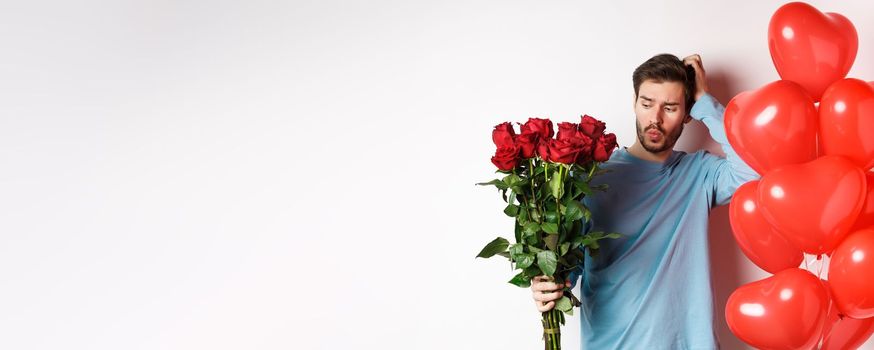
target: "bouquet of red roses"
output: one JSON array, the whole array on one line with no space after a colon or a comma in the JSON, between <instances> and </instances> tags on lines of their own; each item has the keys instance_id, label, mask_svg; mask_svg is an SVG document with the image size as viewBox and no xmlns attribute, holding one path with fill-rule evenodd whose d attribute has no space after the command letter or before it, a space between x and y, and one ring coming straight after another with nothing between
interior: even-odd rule
<instances>
[{"instance_id":1,"label":"bouquet of red roses","mask_svg":"<svg viewBox=\"0 0 874 350\"><path fill-rule=\"evenodd\" d=\"M590 255L596 255L600 239L620 237L617 233L584 232L584 226L591 214L582 201L585 195L591 195L593 190L606 190L606 185L590 187L590 180L602 172L598 163L607 161L617 145L615 134L605 134L605 123L584 114L579 124L566 122L557 123L558 131L555 136L552 122L547 119L531 118L521 126L519 135L508 121L494 127L492 137L497 149L491 161L505 177L477 185L490 185L498 188L507 205L503 213L515 219L515 244L510 244L507 239L499 237L485 246L477 257L487 258L498 255L509 259L514 269L521 270L508 282L523 288L528 288L533 277L543 275L551 277L562 286L574 270L580 268L587 250ZM567 289L553 309L542 314L543 333L546 350L560 349L560 325L564 323L564 313L572 315L573 306L580 306L580 301Z\"/></svg>"}]
</instances>

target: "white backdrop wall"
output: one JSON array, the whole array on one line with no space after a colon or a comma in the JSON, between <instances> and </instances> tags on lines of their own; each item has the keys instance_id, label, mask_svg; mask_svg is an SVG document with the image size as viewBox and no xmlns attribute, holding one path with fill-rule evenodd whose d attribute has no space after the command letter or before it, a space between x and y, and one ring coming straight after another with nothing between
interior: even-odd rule
<instances>
[{"instance_id":1,"label":"white backdrop wall","mask_svg":"<svg viewBox=\"0 0 874 350\"><path fill-rule=\"evenodd\" d=\"M539 349L539 321L528 291L505 283L512 275L505 261L473 259L484 243L511 230L496 192L472 184L492 178L490 130L494 124L537 116L570 121L585 113L605 120L624 146L634 141L631 72L641 62L657 53L702 54L714 94L724 103L737 93L778 79L766 45L768 19L783 1L361 1L90 1L4 1L0 7L0 214L0 349ZM712 214L713 255L721 341L726 349L745 348L727 329L721 314L726 298L736 286L767 276L743 257L730 236L725 207ZM821 10L842 13L855 23L860 37L859 52L850 76L874 81L874 9L869 1L811 1ZM715 148L703 125L696 124L683 135L679 149ZM572 318L564 330L566 348L579 345L578 321Z\"/></svg>"}]
</instances>

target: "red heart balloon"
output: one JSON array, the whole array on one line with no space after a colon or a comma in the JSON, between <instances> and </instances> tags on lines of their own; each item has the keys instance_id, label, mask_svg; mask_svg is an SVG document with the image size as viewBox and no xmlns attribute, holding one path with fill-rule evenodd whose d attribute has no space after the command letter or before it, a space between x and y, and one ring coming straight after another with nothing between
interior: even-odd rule
<instances>
[{"instance_id":1,"label":"red heart balloon","mask_svg":"<svg viewBox=\"0 0 874 350\"><path fill-rule=\"evenodd\" d=\"M836 314L833 316L829 316L832 325L828 331L824 331L823 345L819 350L844 350L857 349L863 345L871 336L874 331L874 318L870 318L861 320L845 317L841 318Z\"/></svg>"},{"instance_id":2,"label":"red heart balloon","mask_svg":"<svg viewBox=\"0 0 874 350\"><path fill-rule=\"evenodd\" d=\"M841 315L831 295L829 281L822 280L823 284L829 292L831 302L829 308L827 319L823 330L822 341L822 345L818 350L846 350L857 349L866 342L874 332L874 318L869 318L860 320Z\"/></svg>"},{"instance_id":3,"label":"red heart balloon","mask_svg":"<svg viewBox=\"0 0 874 350\"><path fill-rule=\"evenodd\" d=\"M862 169L867 170L874 167L874 115L874 87L861 80L848 78L836 82L829 87L824 94L819 106L819 138L822 153L828 155L841 155L849 159Z\"/></svg>"},{"instance_id":4,"label":"red heart balloon","mask_svg":"<svg viewBox=\"0 0 874 350\"><path fill-rule=\"evenodd\" d=\"M874 173L870 172L866 172L866 197L861 210L852 229L850 230L851 232L867 228L874 228Z\"/></svg>"},{"instance_id":5,"label":"red heart balloon","mask_svg":"<svg viewBox=\"0 0 874 350\"><path fill-rule=\"evenodd\" d=\"M823 330L822 343L820 350L846 350L857 349L866 342L874 332L874 318L860 319L854 319L850 317L840 315L835 303L831 301L825 326ZM826 289L829 289L829 284L823 280Z\"/></svg>"},{"instance_id":6,"label":"red heart balloon","mask_svg":"<svg viewBox=\"0 0 874 350\"><path fill-rule=\"evenodd\" d=\"M730 203L729 212L730 223L734 237L744 254L754 263L761 268L771 273L776 273L789 268L798 267L803 260L803 253L770 225L763 216L757 203L757 187L760 181L751 181L742 185L736 190Z\"/></svg>"},{"instance_id":7,"label":"red heart balloon","mask_svg":"<svg viewBox=\"0 0 874 350\"><path fill-rule=\"evenodd\" d=\"M822 13L811 5L799 2L794 2L782 6L771 17L768 30L768 44L772 60L781 78L799 83L805 88L814 100L818 101L828 86L832 83L845 77L854 62L858 47L858 35L852 23L845 17L836 13Z\"/></svg>"},{"instance_id":8,"label":"red heart balloon","mask_svg":"<svg viewBox=\"0 0 874 350\"><path fill-rule=\"evenodd\" d=\"M740 339L752 346L765 349L811 349L819 340L825 323L829 304L828 293L818 278L807 271L796 268L792 268L780 272L769 278L741 286L731 294L727 302L725 314L727 323L731 331Z\"/></svg>"},{"instance_id":9,"label":"red heart balloon","mask_svg":"<svg viewBox=\"0 0 874 350\"><path fill-rule=\"evenodd\" d=\"M817 129L817 112L813 101L798 84L787 81L775 81L756 90L736 95L727 105L724 116L728 140L742 159L761 175L784 165L805 163L814 160L817 155L816 133Z\"/></svg>"},{"instance_id":10,"label":"red heart balloon","mask_svg":"<svg viewBox=\"0 0 874 350\"><path fill-rule=\"evenodd\" d=\"M758 187L758 202L767 221L772 225L792 243L805 252L818 255L831 252L851 229L862 207L866 190L865 175L863 171L844 158L837 156L823 156L813 161L798 165L789 165L770 172L763 176Z\"/></svg>"},{"instance_id":11,"label":"red heart balloon","mask_svg":"<svg viewBox=\"0 0 874 350\"><path fill-rule=\"evenodd\" d=\"M836 248L831 257L829 269L829 282L832 295L838 309L843 314L858 319L874 317L874 269L874 229L864 229L851 234Z\"/></svg>"}]
</instances>

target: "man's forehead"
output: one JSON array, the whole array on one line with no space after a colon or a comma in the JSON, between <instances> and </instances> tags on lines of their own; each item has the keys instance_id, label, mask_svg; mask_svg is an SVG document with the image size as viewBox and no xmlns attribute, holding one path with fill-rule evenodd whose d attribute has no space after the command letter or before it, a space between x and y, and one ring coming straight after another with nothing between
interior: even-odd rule
<instances>
[{"instance_id":1,"label":"man's forehead","mask_svg":"<svg viewBox=\"0 0 874 350\"><path fill-rule=\"evenodd\" d=\"M650 81L648 80L641 84L639 91L639 97L644 100L658 102L664 102L670 104L678 104L684 100L684 89L682 84L678 82L662 82L662 83Z\"/></svg>"},{"instance_id":2,"label":"man's forehead","mask_svg":"<svg viewBox=\"0 0 874 350\"><path fill-rule=\"evenodd\" d=\"M654 98L647 96L642 93L639 96L639 98L648 102L654 102L658 103L663 101L665 105L676 105L680 104L681 100L680 99L668 98L663 99Z\"/></svg>"}]
</instances>

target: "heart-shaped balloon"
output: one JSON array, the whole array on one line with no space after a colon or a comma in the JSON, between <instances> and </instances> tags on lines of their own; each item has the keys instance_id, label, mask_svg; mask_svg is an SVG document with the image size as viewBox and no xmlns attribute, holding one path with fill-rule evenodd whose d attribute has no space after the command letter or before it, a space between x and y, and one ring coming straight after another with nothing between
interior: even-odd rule
<instances>
[{"instance_id":1,"label":"heart-shaped balloon","mask_svg":"<svg viewBox=\"0 0 874 350\"><path fill-rule=\"evenodd\" d=\"M756 90L743 93L734 97L726 107L724 119L728 140L734 149L742 159L761 175L784 165L805 163L814 160L817 156L817 111L813 101L798 84L788 81L775 81Z\"/></svg>"},{"instance_id":2,"label":"heart-shaped balloon","mask_svg":"<svg viewBox=\"0 0 874 350\"><path fill-rule=\"evenodd\" d=\"M824 332L823 344L820 350L844 350L857 349L863 345L871 336L874 331L874 318L863 319L861 320L851 318L846 316L842 318L836 315L832 316L830 314L828 322L832 322L832 326Z\"/></svg>"},{"instance_id":3,"label":"heart-shaped balloon","mask_svg":"<svg viewBox=\"0 0 874 350\"><path fill-rule=\"evenodd\" d=\"M861 210L852 229L850 230L851 232L867 228L874 228L874 173L870 172L866 172L866 197Z\"/></svg>"},{"instance_id":4,"label":"heart-shaped balloon","mask_svg":"<svg viewBox=\"0 0 874 350\"><path fill-rule=\"evenodd\" d=\"M803 260L803 253L773 228L762 215L757 200L757 187L760 181L750 181L740 186L735 192L729 207L729 216L733 234L736 241L746 256L759 267L771 273L775 273L790 268L798 267Z\"/></svg>"},{"instance_id":5,"label":"heart-shaped balloon","mask_svg":"<svg viewBox=\"0 0 874 350\"><path fill-rule=\"evenodd\" d=\"M874 265L874 229L865 229L854 232L844 239L834 251L830 260L829 273L829 283L834 302L841 313L853 318L862 319L874 317Z\"/></svg>"},{"instance_id":6,"label":"heart-shaped balloon","mask_svg":"<svg viewBox=\"0 0 874 350\"><path fill-rule=\"evenodd\" d=\"M743 341L757 348L768 349L811 349L819 340L825 323L829 304L828 293L818 278L809 272L796 268L792 268L780 272L766 279L744 285L735 290L728 299L725 312L727 324L732 332Z\"/></svg>"},{"instance_id":7,"label":"heart-shaped balloon","mask_svg":"<svg viewBox=\"0 0 874 350\"><path fill-rule=\"evenodd\" d=\"M840 156L823 156L813 161L798 165L789 165L770 172L761 178L758 188L758 202L767 221L772 225L792 243L803 251L812 254L823 254L831 252L851 229L862 207L866 191L865 173L851 162Z\"/></svg>"},{"instance_id":8,"label":"heart-shaped balloon","mask_svg":"<svg viewBox=\"0 0 874 350\"><path fill-rule=\"evenodd\" d=\"M874 88L866 82L858 79L847 78L836 82L829 87L823 95L819 108L819 138L822 154L844 156L866 171L874 166L874 122Z\"/></svg>"},{"instance_id":9,"label":"heart-shaped balloon","mask_svg":"<svg viewBox=\"0 0 874 350\"><path fill-rule=\"evenodd\" d=\"M874 332L874 318L860 319L854 319L850 317L840 315L835 303L831 301L825 326L823 330L822 345L819 350L844 350L857 349L866 342ZM822 281L828 291L829 285L827 281Z\"/></svg>"},{"instance_id":10,"label":"heart-shaped balloon","mask_svg":"<svg viewBox=\"0 0 874 350\"><path fill-rule=\"evenodd\" d=\"M845 77L855 60L858 47L858 35L852 23L845 17L836 13L823 13L812 6L802 2L794 2L781 6L771 17L768 30L768 44L772 60L781 78L799 83L805 88L814 100L818 101L828 86L834 82Z\"/></svg>"}]
</instances>

